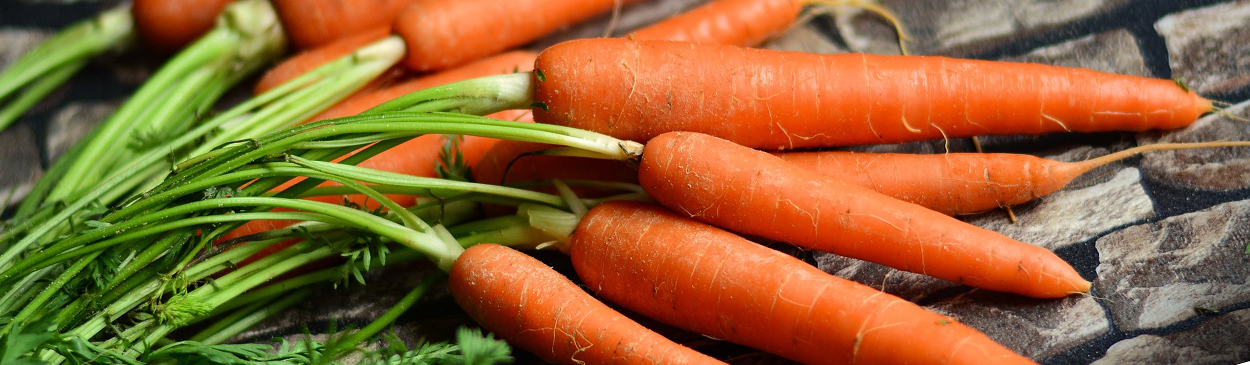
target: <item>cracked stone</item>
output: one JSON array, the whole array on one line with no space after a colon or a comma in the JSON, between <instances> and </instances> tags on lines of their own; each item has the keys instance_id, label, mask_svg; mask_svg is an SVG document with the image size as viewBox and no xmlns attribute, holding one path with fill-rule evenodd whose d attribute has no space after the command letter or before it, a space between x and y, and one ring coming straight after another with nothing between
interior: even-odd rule
<instances>
[{"instance_id":1,"label":"cracked stone","mask_svg":"<svg viewBox=\"0 0 1250 365\"><path fill-rule=\"evenodd\" d=\"M1225 314L1215 318L1207 319L1193 329L1164 335L1142 335L1118 342L1108 349L1105 356L1092 363L1098 365L1139 364L1232 364L1250 361L1250 347L1244 339L1250 338L1250 308Z\"/></svg>"},{"instance_id":2,"label":"cracked stone","mask_svg":"<svg viewBox=\"0 0 1250 365\"><path fill-rule=\"evenodd\" d=\"M898 270L879 264L829 253L818 252L813 254L818 268L835 276L861 283L912 302L921 301L932 294L949 288L960 287L956 283L920 274Z\"/></svg>"},{"instance_id":3,"label":"cracked stone","mask_svg":"<svg viewBox=\"0 0 1250 365\"><path fill-rule=\"evenodd\" d=\"M926 307L931 310L950 317L979 330L1006 347L1032 359L1043 359L1060 353L1110 332L1111 324L1104 309L1095 298L1088 296L1071 296L1066 298L1049 300L1028 298L1015 295L979 290L974 290Z\"/></svg>"},{"instance_id":4,"label":"cracked stone","mask_svg":"<svg viewBox=\"0 0 1250 365\"><path fill-rule=\"evenodd\" d=\"M51 117L48 127L48 135L45 147L49 161L54 161L74 143L86 135L97 125L112 114L121 105L121 101L106 103L96 102L74 103L67 105L58 111Z\"/></svg>"},{"instance_id":5,"label":"cracked stone","mask_svg":"<svg viewBox=\"0 0 1250 365\"><path fill-rule=\"evenodd\" d=\"M1245 41L1250 38L1250 1L1243 0L1184 11L1166 16L1155 23L1155 28L1164 39L1169 55L1169 62L1174 77L1184 81L1189 88L1201 94L1227 94L1250 87L1250 62L1246 62L1245 55L1250 54L1250 43Z\"/></svg>"},{"instance_id":6,"label":"cracked stone","mask_svg":"<svg viewBox=\"0 0 1250 365\"><path fill-rule=\"evenodd\" d=\"M1219 310L1243 303L1250 297L1250 286L1246 285L1250 272L1250 256L1242 254L1250 243L1250 236L1245 229L1250 223L1250 200L1222 204L1203 211L1176 216L1154 223L1130 227L1105 236L1095 243L1100 259L1094 284L1094 295L1106 298L1117 327L1127 331L1161 328L1195 317L1199 308Z\"/></svg>"},{"instance_id":7,"label":"cracked stone","mask_svg":"<svg viewBox=\"0 0 1250 365\"><path fill-rule=\"evenodd\" d=\"M1145 76L1151 76L1136 39L1128 30L1118 29L1038 49L1021 56L1004 58L1004 61L1026 62L1068 67L1077 67L1112 73Z\"/></svg>"},{"instance_id":8,"label":"cracked stone","mask_svg":"<svg viewBox=\"0 0 1250 365\"><path fill-rule=\"evenodd\" d=\"M1060 28L1064 25L1102 15L1132 2L1132 0L1073 0L1057 1L1023 0L998 1L992 0L882 0L881 4L897 14L913 40L909 44L912 53L966 57L991 50L1006 44ZM873 15L864 11L840 17L837 28L853 51L870 52L894 44L896 36L893 29Z\"/></svg>"},{"instance_id":9,"label":"cracked stone","mask_svg":"<svg viewBox=\"0 0 1250 365\"><path fill-rule=\"evenodd\" d=\"M1154 179L1167 184L1203 190L1219 191L1243 189L1250 185L1250 149L1243 147L1209 148L1153 152L1144 155L1141 165L1146 175ZM1180 130L1158 133L1144 133L1139 136L1139 144L1202 142L1225 140L1250 140L1250 126L1243 120L1235 120L1225 115L1213 114L1200 119L1188 127ZM1225 109L1225 113L1240 118L1250 118L1250 100Z\"/></svg>"}]
</instances>

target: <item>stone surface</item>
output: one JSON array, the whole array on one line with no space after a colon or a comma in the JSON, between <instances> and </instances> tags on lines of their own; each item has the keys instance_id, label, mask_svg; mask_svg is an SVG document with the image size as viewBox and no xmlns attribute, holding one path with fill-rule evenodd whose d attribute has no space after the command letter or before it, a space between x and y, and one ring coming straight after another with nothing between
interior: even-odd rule
<instances>
[{"instance_id":1,"label":"stone surface","mask_svg":"<svg viewBox=\"0 0 1250 365\"><path fill-rule=\"evenodd\" d=\"M1196 189L1213 190L1224 190L1247 189L1250 185L1250 148L1214 148L1152 152L1144 155L1141 165L1146 175L1166 184ZM1250 117L1250 102L1244 102L1225 109L1225 113L1243 120L1237 120L1221 114L1214 114L1201 118L1187 128L1170 132L1142 134L1139 138L1140 144L1217 141L1218 140L1250 140L1250 125L1244 120Z\"/></svg>"},{"instance_id":2,"label":"stone surface","mask_svg":"<svg viewBox=\"0 0 1250 365\"><path fill-rule=\"evenodd\" d=\"M43 172L40 161L39 148L34 133L26 126L16 123L0 133L0 210L11 204L16 203L26 196Z\"/></svg>"},{"instance_id":3,"label":"stone surface","mask_svg":"<svg viewBox=\"0 0 1250 365\"><path fill-rule=\"evenodd\" d=\"M640 28L691 8L701 5L710 0L649 0L645 1L636 1L632 4L623 7L612 25L612 14L604 14L585 22L573 25L564 30L535 42L532 48L539 49L564 41L573 39L609 36L622 36L635 29Z\"/></svg>"},{"instance_id":4,"label":"stone surface","mask_svg":"<svg viewBox=\"0 0 1250 365\"><path fill-rule=\"evenodd\" d=\"M1250 88L1250 62L1245 56L1250 53L1250 44L1244 40L1250 39L1250 1L1241 0L1202 8L1183 11L1163 18L1154 25L1165 40L1174 77L1185 82L1188 87L1201 94L1225 94Z\"/></svg>"},{"instance_id":5,"label":"stone surface","mask_svg":"<svg viewBox=\"0 0 1250 365\"><path fill-rule=\"evenodd\" d=\"M1250 235L1246 229L1250 224L1250 201L1239 201L1219 205L1207 210L1173 217L1154 223L1135 226L1110 234L1098 240L1096 246L1100 260L1094 285L1094 295L1105 298L1118 328L1127 331L1162 328L1197 316L1197 308L1219 310L1247 302L1250 297L1250 285L1246 285L1250 274L1250 256L1243 253L1250 244Z\"/></svg>"},{"instance_id":6,"label":"stone surface","mask_svg":"<svg viewBox=\"0 0 1250 365\"><path fill-rule=\"evenodd\" d=\"M1165 335L1142 335L1118 342L1110 347L1103 358L1092 363L1096 365L1187 364L1193 365L1212 364L1236 364L1250 361L1250 345L1246 340L1250 335L1250 309L1231 312L1214 318L1207 319L1193 329Z\"/></svg>"},{"instance_id":7,"label":"stone surface","mask_svg":"<svg viewBox=\"0 0 1250 365\"><path fill-rule=\"evenodd\" d=\"M1002 60L1008 61L1036 63L1067 67L1077 67L1106 72L1144 76L1150 76L1136 38L1125 29L1117 29L1038 49L1020 56L1008 57Z\"/></svg>"},{"instance_id":8,"label":"stone surface","mask_svg":"<svg viewBox=\"0 0 1250 365\"><path fill-rule=\"evenodd\" d=\"M829 253L816 253L814 257L818 268L833 275L860 283L913 302L923 301L932 294L947 289L961 287L956 283L920 274L903 271L874 263Z\"/></svg>"},{"instance_id":9,"label":"stone surface","mask_svg":"<svg viewBox=\"0 0 1250 365\"><path fill-rule=\"evenodd\" d=\"M1107 333L1111 330L1111 324L1104 309L1095 298L1087 296L1071 296L1063 299L1043 300L1022 297L1015 295L978 290L973 291L927 306L931 310L950 317L979 330L1006 347L1035 360L1040 360L1062 352Z\"/></svg>"},{"instance_id":10,"label":"stone surface","mask_svg":"<svg viewBox=\"0 0 1250 365\"><path fill-rule=\"evenodd\" d=\"M848 53L846 49L836 44L831 41L812 25L804 25L806 26L794 27L766 42L761 48L791 51L799 51L812 53L829 54Z\"/></svg>"},{"instance_id":11,"label":"stone surface","mask_svg":"<svg viewBox=\"0 0 1250 365\"><path fill-rule=\"evenodd\" d=\"M7 68L11 63L39 44L51 35L51 31L15 28L0 28L0 38L5 41L0 43L0 70Z\"/></svg>"},{"instance_id":12,"label":"stone surface","mask_svg":"<svg viewBox=\"0 0 1250 365\"><path fill-rule=\"evenodd\" d=\"M48 161L55 160L75 142L82 138L97 125L110 115L121 105L121 101L107 103L95 102L74 103L67 105L58 111L51 119L48 126L48 135L44 149L48 155Z\"/></svg>"},{"instance_id":13,"label":"stone surface","mask_svg":"<svg viewBox=\"0 0 1250 365\"><path fill-rule=\"evenodd\" d=\"M968 56L982 53L1015 41L1056 29L1064 25L1103 14L1131 2L1131 0L1064 0L1060 1L1020 0L885 0L880 3L896 12L903 22L913 41L908 43L913 53L955 56ZM866 43L887 44L893 41L893 34L888 40L881 37L882 32L870 32L847 30L843 24L838 24L842 35L868 33L872 39L864 41L848 40L848 44Z\"/></svg>"}]
</instances>

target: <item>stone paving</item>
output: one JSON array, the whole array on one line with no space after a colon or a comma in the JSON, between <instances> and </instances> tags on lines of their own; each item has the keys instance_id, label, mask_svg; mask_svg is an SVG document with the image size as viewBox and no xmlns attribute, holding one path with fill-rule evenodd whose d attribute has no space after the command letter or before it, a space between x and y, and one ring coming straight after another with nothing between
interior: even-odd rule
<instances>
[{"instance_id":1,"label":"stone paving","mask_svg":"<svg viewBox=\"0 0 1250 365\"><path fill-rule=\"evenodd\" d=\"M1226 364L1250 361L1250 257L1244 252L1250 243L1250 149L1225 148L1151 153L1095 169L1055 195L1013 208L1015 223L1001 210L963 217L966 221L1054 250L1095 283L1091 295L1043 301L965 288L955 284L829 254L796 251L785 245L777 245L836 275L865 283L908 299L977 328L1012 349L1046 364L1133 364L1156 363ZM1043 63L1178 80L1186 86L1221 103L1223 111L1180 131L988 137L981 141L986 151L1028 153L1064 161L1083 160L1142 144L1250 139L1250 1L1094 0L882 0L883 5L896 11L912 38L908 49L917 54ZM0 189L20 196L47 163L115 107L153 63L142 56L116 55L95 63L14 127L0 135ZM841 7L833 16L821 17L772 41L767 48L827 53L860 52L897 54L893 29L874 14ZM419 280L411 275L399 281L375 272L368 290L352 286L342 297L322 298L282 315L244 340L263 341L290 331L294 324L313 324L314 331L332 319L363 324ZM35 14L58 12L65 17L86 16L105 6L96 1L52 2L18 0L11 12L0 12L0 67L68 20ZM401 319L398 331L403 337L439 339L466 320L446 297L432 299ZM778 358L647 322L681 342L736 364L786 363ZM616 35L703 1L656 0L627 9L616 21ZM973 150L968 139L849 148L860 151L932 153ZM606 16L536 43L535 48L572 38L603 35L610 18ZM570 270L557 256L547 260L561 270Z\"/></svg>"}]
</instances>

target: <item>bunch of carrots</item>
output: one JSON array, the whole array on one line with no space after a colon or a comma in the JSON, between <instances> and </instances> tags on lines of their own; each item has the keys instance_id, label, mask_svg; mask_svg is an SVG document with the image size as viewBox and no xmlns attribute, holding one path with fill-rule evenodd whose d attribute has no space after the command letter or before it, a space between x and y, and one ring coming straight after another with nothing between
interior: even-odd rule
<instances>
[{"instance_id":1,"label":"bunch of carrots","mask_svg":"<svg viewBox=\"0 0 1250 365\"><path fill-rule=\"evenodd\" d=\"M721 362L671 341L614 310L605 301L676 327L810 364L974 364L1033 363L970 327L873 288L831 275L743 237L750 236L865 260L974 287L1045 299L1087 294L1092 284L1049 250L953 218L1041 198L1099 165L1151 150L1247 146L1250 142L1145 145L1084 162L1066 163L1022 155L960 154L921 156L821 151L831 147L1010 134L1177 129L1214 110L1211 102L1169 81L1050 66L917 56L821 55L750 48L795 25L807 8L835 5L860 6L895 24L902 40L906 35L889 11L870 2L809 0L717 0L621 37L567 41L538 52L508 50L632 1L442 1L420 0L300 1L187 1L134 1L133 23L144 43L189 60L218 44L196 39L247 17L208 17L184 7L221 10L247 3L272 11L281 22L283 41L303 50L266 72L243 107L205 118L174 103L135 108L133 125L117 122L109 134L128 136L159 128L167 137L98 164L107 144L88 142L23 203L0 238L0 334L10 345L0 358L60 363L90 360L123 363L211 358L253 362L345 356L377 334L444 278L455 301L478 323L511 344L557 364ZM434 271L382 317L338 342L274 354L221 343L319 288L375 268L428 258ZM534 249L567 252L583 288L520 250ZM508 360L488 340L463 337L457 359ZM425 347L376 360L442 359ZM186 85L182 98L207 106L217 98ZM195 120L188 125L142 124L173 115ZM202 323L188 342L172 342L175 332ZM92 188L66 183L79 175L95 178ZM156 19L195 15L183 23ZM274 48L273 42L240 51ZM220 91L233 83L208 83Z\"/></svg>"}]
</instances>

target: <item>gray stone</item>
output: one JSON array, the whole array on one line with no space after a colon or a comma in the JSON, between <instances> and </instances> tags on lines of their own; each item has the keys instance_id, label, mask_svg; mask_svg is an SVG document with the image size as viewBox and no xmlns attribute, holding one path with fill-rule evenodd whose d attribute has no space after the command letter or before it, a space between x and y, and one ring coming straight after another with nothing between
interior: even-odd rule
<instances>
[{"instance_id":1,"label":"gray stone","mask_svg":"<svg viewBox=\"0 0 1250 365\"><path fill-rule=\"evenodd\" d=\"M1250 39L1250 1L1243 0L1202 8L1189 10L1166 16L1156 23L1155 27L1165 40L1174 77L1184 81L1189 88L1201 94L1225 94L1250 87L1250 65L1245 56L1250 53L1250 44L1244 40Z\"/></svg>"},{"instance_id":2,"label":"gray stone","mask_svg":"<svg viewBox=\"0 0 1250 365\"><path fill-rule=\"evenodd\" d=\"M97 125L110 115L121 105L121 101L108 103L90 102L68 104L50 118L48 129L48 135L45 147L49 160L54 161L77 141L86 135Z\"/></svg>"},{"instance_id":3,"label":"gray stone","mask_svg":"<svg viewBox=\"0 0 1250 365\"><path fill-rule=\"evenodd\" d=\"M913 40L909 43L912 53L957 56L968 56L987 51L1021 39L1057 29L1064 25L1101 15L1131 2L1133 0L1066 0L1060 1L1016 0L882 0L881 4L895 12L900 18ZM880 21L870 23L841 21L838 25L839 30L853 50L860 50L854 45L865 44L892 44L896 35ZM863 24L870 24L878 30L865 30L858 28Z\"/></svg>"},{"instance_id":4,"label":"gray stone","mask_svg":"<svg viewBox=\"0 0 1250 365\"><path fill-rule=\"evenodd\" d=\"M1250 226L1250 201L1237 201L1216 206L1207 210L1173 217L1154 223L1130 227L1105 236L1095 243L1100 259L1094 284L1094 295L1105 298L1118 328L1127 331L1165 327L1194 317L1199 307L1218 310L1246 302L1250 295L1250 286L1245 284L1250 276L1250 256L1242 254L1250 243L1245 227Z\"/></svg>"},{"instance_id":5,"label":"gray stone","mask_svg":"<svg viewBox=\"0 0 1250 365\"><path fill-rule=\"evenodd\" d=\"M836 54L849 52L844 48L839 46L831 41L811 25L806 25L799 27L794 27L766 42L761 48L789 51L796 51L823 54Z\"/></svg>"},{"instance_id":6,"label":"gray stone","mask_svg":"<svg viewBox=\"0 0 1250 365\"><path fill-rule=\"evenodd\" d=\"M45 40L51 35L50 31L38 29L10 28L0 28L0 39L4 40L0 45L0 70L4 70L14 61L38 45Z\"/></svg>"},{"instance_id":7,"label":"gray stone","mask_svg":"<svg viewBox=\"0 0 1250 365\"><path fill-rule=\"evenodd\" d=\"M1052 65L1056 66L1085 68L1105 72L1143 76L1150 76L1136 38L1125 29L1117 29L1038 49L1021 56L1003 58L1004 61L1026 62Z\"/></svg>"},{"instance_id":8,"label":"gray stone","mask_svg":"<svg viewBox=\"0 0 1250 365\"><path fill-rule=\"evenodd\" d=\"M1103 358L1092 363L1097 365L1138 364L1235 364L1250 361L1250 347L1245 340L1250 337L1250 309L1227 313L1215 318L1208 319L1193 329L1160 336L1156 335L1142 335L1118 342L1110 347Z\"/></svg>"},{"instance_id":9,"label":"gray stone","mask_svg":"<svg viewBox=\"0 0 1250 365\"><path fill-rule=\"evenodd\" d=\"M1250 188L1250 147L1228 147L1151 152L1144 155L1141 164L1145 174L1154 179L1171 185L1196 189L1218 191ZM1250 117L1250 100L1227 108L1224 113L1243 120L1237 120L1221 114L1214 114L1201 118L1190 126L1180 130L1158 133L1144 133L1139 136L1139 144L1205 142L1226 140L1237 141L1250 140L1250 125L1244 120Z\"/></svg>"},{"instance_id":10,"label":"gray stone","mask_svg":"<svg viewBox=\"0 0 1250 365\"><path fill-rule=\"evenodd\" d=\"M979 330L1006 347L1032 359L1039 360L1058 354L1107 333L1111 330L1111 323L1105 311L1095 298L1088 296L1072 296L1060 299L1047 300L1027 298L1015 295L978 290L974 290L959 296L927 306L931 310L950 317Z\"/></svg>"},{"instance_id":11,"label":"gray stone","mask_svg":"<svg viewBox=\"0 0 1250 365\"><path fill-rule=\"evenodd\" d=\"M37 140L34 134L27 126L20 124L14 124L0 134L0 210L9 205L19 202L28 194L43 172L41 165Z\"/></svg>"},{"instance_id":12,"label":"gray stone","mask_svg":"<svg viewBox=\"0 0 1250 365\"><path fill-rule=\"evenodd\" d=\"M913 302L921 301L931 295L944 289L959 287L956 283L920 274L898 270L878 264L829 253L818 252L813 254L818 268L833 275L860 283Z\"/></svg>"}]
</instances>

